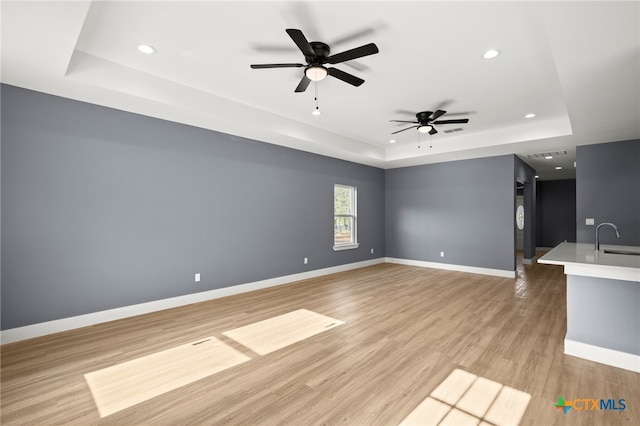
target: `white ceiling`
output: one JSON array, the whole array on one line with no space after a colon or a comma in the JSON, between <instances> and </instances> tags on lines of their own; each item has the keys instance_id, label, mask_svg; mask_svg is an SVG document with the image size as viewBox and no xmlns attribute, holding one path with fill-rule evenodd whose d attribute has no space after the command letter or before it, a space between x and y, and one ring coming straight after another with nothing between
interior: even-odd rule
<instances>
[{"instance_id":1,"label":"white ceiling","mask_svg":"<svg viewBox=\"0 0 640 426\"><path fill-rule=\"evenodd\" d=\"M640 1L539 2L313 1L306 2L184 1L167 2L83 1L58 2L2 1L2 82L8 84L384 168L515 153L534 167L542 179L574 178L575 146L640 138ZM334 66L366 80L359 88L330 77L317 84L321 117L309 114L315 107L313 82L305 93L293 93L302 75L303 68L249 69L255 63L304 62L303 57L285 31L288 27L301 29L309 41L324 41L337 53L374 41L381 53ZM431 139L413 129L391 136L391 132L404 128L388 120L413 120L411 113L440 108L450 112L440 119L469 117L468 125L442 125ZM529 160L527 154L566 150L567 154L550 160ZM135 47L144 42L158 49L155 55L140 54ZM490 61L481 58L488 48L502 49L502 55ZM464 128L461 132L443 133L446 128ZM529 111L538 114L532 120L523 118Z\"/></svg>"}]
</instances>

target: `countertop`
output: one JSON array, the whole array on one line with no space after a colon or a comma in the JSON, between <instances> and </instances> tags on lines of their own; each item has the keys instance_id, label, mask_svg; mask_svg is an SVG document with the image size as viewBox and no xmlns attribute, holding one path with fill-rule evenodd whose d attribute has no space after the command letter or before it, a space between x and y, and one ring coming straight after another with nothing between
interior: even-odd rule
<instances>
[{"instance_id":1,"label":"countertop","mask_svg":"<svg viewBox=\"0 0 640 426\"><path fill-rule=\"evenodd\" d=\"M600 250L596 251L593 244L579 243L562 243L538 259L538 263L564 265L564 272L568 275L577 275L640 282L640 256L636 255L614 254L604 253L604 250L627 250L640 252L640 247L636 246L607 245L601 244Z\"/></svg>"}]
</instances>

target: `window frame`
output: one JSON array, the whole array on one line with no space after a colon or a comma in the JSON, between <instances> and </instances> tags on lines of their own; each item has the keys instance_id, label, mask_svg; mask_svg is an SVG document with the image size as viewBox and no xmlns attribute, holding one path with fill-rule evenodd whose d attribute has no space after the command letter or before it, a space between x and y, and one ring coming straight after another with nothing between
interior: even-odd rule
<instances>
[{"instance_id":1,"label":"window frame","mask_svg":"<svg viewBox=\"0 0 640 426\"><path fill-rule=\"evenodd\" d=\"M359 247L357 227L357 187L353 185L341 184L336 183L334 186L333 208L334 214L334 235L333 250L338 251L356 249ZM337 218L343 218L345 217L352 218L352 241L347 243L336 243L335 236L335 224ZM352 214L336 214L336 198L335 193L337 188L345 188L352 191L352 210L351 208Z\"/></svg>"}]
</instances>

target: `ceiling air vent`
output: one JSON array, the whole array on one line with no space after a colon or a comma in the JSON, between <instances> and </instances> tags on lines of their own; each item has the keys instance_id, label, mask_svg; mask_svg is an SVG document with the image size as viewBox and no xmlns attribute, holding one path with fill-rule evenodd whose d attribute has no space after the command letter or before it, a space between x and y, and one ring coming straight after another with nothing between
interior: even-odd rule
<instances>
[{"instance_id":1,"label":"ceiling air vent","mask_svg":"<svg viewBox=\"0 0 640 426\"><path fill-rule=\"evenodd\" d=\"M442 131L445 133L451 133L461 131L465 129L461 128L454 128L456 129L450 129Z\"/></svg>"},{"instance_id":2,"label":"ceiling air vent","mask_svg":"<svg viewBox=\"0 0 640 426\"><path fill-rule=\"evenodd\" d=\"M530 154L527 155L528 158L544 158L550 156L555 157L565 155L567 155L567 151L563 150L561 151L557 151L540 153Z\"/></svg>"}]
</instances>

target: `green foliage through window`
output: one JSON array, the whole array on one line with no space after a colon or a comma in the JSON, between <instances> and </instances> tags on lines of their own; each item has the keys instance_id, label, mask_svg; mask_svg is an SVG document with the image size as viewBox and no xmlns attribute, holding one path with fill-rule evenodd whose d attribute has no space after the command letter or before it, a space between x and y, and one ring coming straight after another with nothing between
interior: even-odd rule
<instances>
[{"instance_id":1,"label":"green foliage through window","mask_svg":"<svg viewBox=\"0 0 640 426\"><path fill-rule=\"evenodd\" d=\"M351 244L356 243L356 188L351 186L341 185L336 184L334 187L334 245Z\"/></svg>"}]
</instances>

